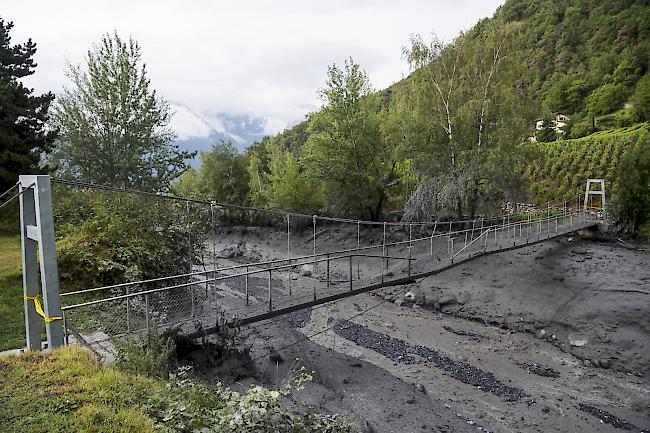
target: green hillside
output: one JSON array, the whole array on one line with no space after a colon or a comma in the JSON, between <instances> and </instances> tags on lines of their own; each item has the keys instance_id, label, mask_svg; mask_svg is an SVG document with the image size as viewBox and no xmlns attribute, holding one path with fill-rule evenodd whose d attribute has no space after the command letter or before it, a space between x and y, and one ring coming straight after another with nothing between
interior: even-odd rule
<instances>
[{"instance_id":1,"label":"green hillside","mask_svg":"<svg viewBox=\"0 0 650 433\"><path fill-rule=\"evenodd\" d=\"M650 116L650 1L621 0L508 0L491 18L484 19L450 43L415 36L405 42L403 56L413 73L386 89L372 90L371 79L353 59L328 68L326 81L320 91L323 107L292 128L254 144L242 155L232 155L219 144L210 155L229 155L224 166L246 166L233 182L241 186L246 205L382 220L389 211L404 211L409 218L463 217L500 212L503 201L541 201L574 195L588 177L606 177L610 193L616 192L618 167L622 158L645 133ZM226 201L229 196L210 186L210 179L220 175L207 165L185 174L175 190L180 194L197 194ZM531 143L527 140L535 131L535 120L560 112L571 117L560 133L547 127L539 138L550 143ZM572 140L553 141L560 137Z\"/></svg>"},{"instance_id":2,"label":"green hillside","mask_svg":"<svg viewBox=\"0 0 650 433\"><path fill-rule=\"evenodd\" d=\"M482 20L463 36L471 43L478 43L480 36L493 24L518 23L522 25L514 43L517 47L517 60L529 67L516 80L525 85L534 105L530 120L557 111L572 115L572 126L578 124L574 136L589 133L590 115L595 118L594 123L605 115L620 111L633 95L639 80L648 72L650 61L650 1L620 0L570 0L559 3L553 0L508 0L492 17ZM258 149L259 145L273 139L296 154L308 138L305 121L288 130L264 141L251 149ZM390 105L392 97L398 89L405 87L407 78L380 92L383 105ZM611 127L616 123L603 119L601 128ZM634 119L626 119L627 122L634 123ZM618 113L622 116L629 113Z\"/></svg>"},{"instance_id":3,"label":"green hillside","mask_svg":"<svg viewBox=\"0 0 650 433\"><path fill-rule=\"evenodd\" d=\"M647 123L633 127L623 128L590 135L584 138L535 144L538 156L530 167L527 173L532 183L530 188L536 202L543 202L553 200L566 200L576 196L576 193L584 189L587 178L605 178L608 197L615 195L617 190L620 164L624 155L633 151L639 142L650 140L650 127Z\"/></svg>"},{"instance_id":4,"label":"green hillside","mask_svg":"<svg viewBox=\"0 0 650 433\"><path fill-rule=\"evenodd\" d=\"M529 77L532 92L541 108L547 111L561 111L569 114L600 115L613 112L623 107L623 103L631 97L639 80L648 70L648 58L650 54L650 10L648 1L620 0L597 1L593 0L574 0L559 2L548 0L509 0L498 10L493 19L505 21L518 21L526 23L519 37L522 45L522 58L530 64Z\"/></svg>"}]
</instances>

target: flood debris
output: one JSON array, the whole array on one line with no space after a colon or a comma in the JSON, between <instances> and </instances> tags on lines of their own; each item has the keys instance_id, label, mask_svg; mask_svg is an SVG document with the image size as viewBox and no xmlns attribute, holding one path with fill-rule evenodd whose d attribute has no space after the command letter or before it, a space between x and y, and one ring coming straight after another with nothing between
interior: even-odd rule
<instances>
[{"instance_id":1,"label":"flood debris","mask_svg":"<svg viewBox=\"0 0 650 433\"><path fill-rule=\"evenodd\" d=\"M312 309L310 307L306 309L298 310L298 311L287 314L286 318L290 326L294 328L304 328L308 324L311 319L311 313Z\"/></svg>"},{"instance_id":2,"label":"flood debris","mask_svg":"<svg viewBox=\"0 0 650 433\"><path fill-rule=\"evenodd\" d=\"M538 375L544 377L549 377L556 378L560 376L560 372L550 367L543 366L535 363L519 362L514 363L524 369L530 373Z\"/></svg>"},{"instance_id":3,"label":"flood debris","mask_svg":"<svg viewBox=\"0 0 650 433\"><path fill-rule=\"evenodd\" d=\"M449 374L452 378L469 385L476 387L484 392L489 392L508 401L521 401L529 396L520 388L505 385L495 378L493 374L480 369L462 361L456 361L429 348L417 345L412 345L402 340L372 330L348 320L338 319L333 329L336 334L358 345L375 351L397 363L407 364L431 364Z\"/></svg>"},{"instance_id":4,"label":"flood debris","mask_svg":"<svg viewBox=\"0 0 650 433\"><path fill-rule=\"evenodd\" d=\"M616 428L629 431L638 431L639 427L616 416L608 412L593 406L583 403L581 403L576 407L580 410L586 412L599 419L603 422L612 425ZM642 431L648 431L646 428Z\"/></svg>"},{"instance_id":5,"label":"flood debris","mask_svg":"<svg viewBox=\"0 0 650 433\"><path fill-rule=\"evenodd\" d=\"M446 325L442 327L449 332L453 333L453 334L461 336L466 337L470 340L478 342L481 341L487 340L491 339L487 336L467 331L458 330Z\"/></svg>"}]
</instances>

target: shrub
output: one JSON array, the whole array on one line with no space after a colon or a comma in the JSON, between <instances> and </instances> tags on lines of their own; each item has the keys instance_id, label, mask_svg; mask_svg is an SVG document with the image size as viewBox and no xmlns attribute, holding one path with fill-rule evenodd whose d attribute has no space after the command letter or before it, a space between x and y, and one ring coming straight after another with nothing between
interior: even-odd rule
<instances>
[{"instance_id":1,"label":"shrub","mask_svg":"<svg viewBox=\"0 0 650 433\"><path fill-rule=\"evenodd\" d=\"M294 414L288 411L282 401L301 388L312 379L312 374L308 373L302 368L287 378L279 390L271 390L252 384L245 394L240 394L218 384L214 390L187 378L189 368L185 367L172 375L165 393L150 394L146 402L146 412L156 420L156 429L161 432L207 432L234 433L246 432L275 433L343 433L355 431L352 425L344 416L325 416L309 412L303 415Z\"/></svg>"},{"instance_id":2,"label":"shrub","mask_svg":"<svg viewBox=\"0 0 650 433\"><path fill-rule=\"evenodd\" d=\"M634 111L639 121L650 121L650 73L646 73L642 79L638 82L634 93L632 97L632 101L634 106Z\"/></svg>"},{"instance_id":3,"label":"shrub","mask_svg":"<svg viewBox=\"0 0 650 433\"><path fill-rule=\"evenodd\" d=\"M624 85L612 83L606 83L589 95L587 99L587 109L589 113L596 115L609 113L620 109L626 97Z\"/></svg>"},{"instance_id":4,"label":"shrub","mask_svg":"<svg viewBox=\"0 0 650 433\"><path fill-rule=\"evenodd\" d=\"M185 272L189 267L188 227L185 203L164 202L155 198L149 199L129 194L115 194L64 189L55 190L53 195L59 271L61 280L66 290L127 282ZM193 259L194 263L202 249L203 236L209 229L200 221L210 221L203 215L194 217L189 229L192 233Z\"/></svg>"},{"instance_id":5,"label":"shrub","mask_svg":"<svg viewBox=\"0 0 650 433\"><path fill-rule=\"evenodd\" d=\"M136 340L132 339L120 340L115 340L117 352L116 365L119 369L128 373L140 374L151 377L162 377L167 378L173 365L172 360L176 348L176 344L172 333L168 333L161 335L149 333L142 344Z\"/></svg>"}]
</instances>

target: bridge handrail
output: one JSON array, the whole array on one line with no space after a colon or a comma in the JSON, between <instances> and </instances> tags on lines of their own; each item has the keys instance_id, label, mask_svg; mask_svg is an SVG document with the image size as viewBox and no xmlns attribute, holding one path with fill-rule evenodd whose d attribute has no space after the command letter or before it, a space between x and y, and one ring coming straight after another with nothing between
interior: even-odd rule
<instances>
[{"instance_id":1,"label":"bridge handrail","mask_svg":"<svg viewBox=\"0 0 650 433\"><path fill-rule=\"evenodd\" d=\"M122 283L61 293L60 297L64 297L89 293L106 290L121 288L157 282L202 275L213 273L217 271L224 271L238 269L253 266L260 266L290 261L302 260L308 258L358 251L362 251L386 247L390 247L421 242L450 236L454 236L488 228L493 228L510 227L517 224L530 222L527 219L503 224L498 224L476 228L471 228L429 235L423 237L407 240L372 245L317 253L270 260L254 263L235 265L218 269L197 271L186 273L143 280ZM544 217L538 220L531 219L530 221L545 221L554 217ZM574 215L582 211L574 211ZM299 266L297 263L291 266Z\"/></svg>"},{"instance_id":2,"label":"bridge handrail","mask_svg":"<svg viewBox=\"0 0 650 433\"><path fill-rule=\"evenodd\" d=\"M354 257L372 257L386 259L406 260L410 263L412 261L418 262L423 259L416 259L409 257L405 257L380 255L349 254L332 257L330 256L337 253L323 253L329 257L319 259L315 259L314 256L305 256L312 259L301 263L287 264L268 268L248 270L245 272L217 277L208 278L198 281L192 281L164 287L105 298L61 307L63 311L84 306L130 298L176 289L220 281L250 275L269 272L310 264L314 264L328 261L337 260ZM558 215L542 219L533 223L539 223L555 219L568 217L581 214L589 214L586 212L579 211L563 215ZM483 234L472 241L472 243L491 230L504 229L511 226L521 224L528 224L528 221L519 221L510 224L486 230ZM259 264L249 264L247 265L239 265L230 269L255 266ZM287 259L278 260L278 262L289 260ZM228 270L224 268L218 271ZM422 238L427 240L430 238Z\"/></svg>"},{"instance_id":3,"label":"bridge handrail","mask_svg":"<svg viewBox=\"0 0 650 433\"><path fill-rule=\"evenodd\" d=\"M411 261L416 261L417 259L408 257L379 255L357 254L351 254L306 261L298 264L277 266L272 268L250 270L242 273L226 275L218 277L208 278L198 281L193 281L144 291L136 292L74 304L61 307L62 311L68 310L84 306L93 305L100 303L142 296L169 290L182 288L225 280L239 277L243 277L261 273L265 273L302 265L313 264L355 257L365 257L400 260Z\"/></svg>"}]
</instances>

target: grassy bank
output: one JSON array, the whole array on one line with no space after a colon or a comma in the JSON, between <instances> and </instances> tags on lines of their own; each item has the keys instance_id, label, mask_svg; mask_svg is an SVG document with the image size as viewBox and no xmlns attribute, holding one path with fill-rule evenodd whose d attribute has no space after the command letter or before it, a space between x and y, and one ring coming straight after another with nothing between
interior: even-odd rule
<instances>
[{"instance_id":1,"label":"grassy bank","mask_svg":"<svg viewBox=\"0 0 650 433\"><path fill-rule=\"evenodd\" d=\"M281 401L312 377L302 371L279 390L270 390L254 385L244 395L222 387L208 388L185 377L182 372L171 376L169 380L155 379L121 371L114 367L101 365L87 350L78 347L58 348L49 354L28 353L0 358L0 432L42 433L67 432L214 432L228 433L243 432L304 433L310 432L347 433L354 430L344 417L323 417L314 413L292 414Z\"/></svg>"},{"instance_id":2,"label":"grassy bank","mask_svg":"<svg viewBox=\"0 0 650 433\"><path fill-rule=\"evenodd\" d=\"M20 356L0 358L0 401L5 402L0 407L0 432L64 432L73 431L106 432L131 431L136 432L154 432L153 422L140 408L140 396L143 392L154 388L154 382L141 377L127 375L112 369L104 368L93 359L88 351L77 348L58 350L49 355L25 354Z\"/></svg>"},{"instance_id":3,"label":"grassy bank","mask_svg":"<svg viewBox=\"0 0 650 433\"><path fill-rule=\"evenodd\" d=\"M0 351L22 347L25 345L25 337L22 292L21 258L20 253L20 240L18 236L0 236L0 316L2 320L0 324Z\"/></svg>"}]
</instances>

